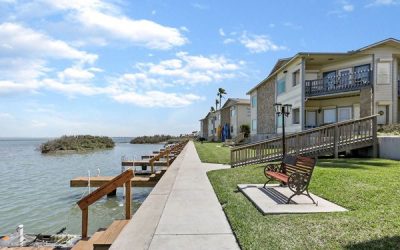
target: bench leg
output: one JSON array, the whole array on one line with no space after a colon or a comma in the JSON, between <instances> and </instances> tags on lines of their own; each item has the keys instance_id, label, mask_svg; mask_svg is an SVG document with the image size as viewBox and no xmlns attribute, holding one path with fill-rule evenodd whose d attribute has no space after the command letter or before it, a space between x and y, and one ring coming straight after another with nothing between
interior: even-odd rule
<instances>
[{"instance_id":1,"label":"bench leg","mask_svg":"<svg viewBox=\"0 0 400 250\"><path fill-rule=\"evenodd\" d=\"M303 192L299 194L295 193L292 194L288 199L286 203L287 204L289 204L292 198L296 195L304 195L308 197L312 200L313 204L319 205L314 201L314 200L309 193L308 189L307 188L306 193Z\"/></svg>"},{"instance_id":2,"label":"bench leg","mask_svg":"<svg viewBox=\"0 0 400 250\"><path fill-rule=\"evenodd\" d=\"M308 196L312 201L313 203L314 204L318 205L314 200L309 193L308 189L306 190L307 194L304 195Z\"/></svg>"},{"instance_id":3,"label":"bench leg","mask_svg":"<svg viewBox=\"0 0 400 250\"><path fill-rule=\"evenodd\" d=\"M271 178L267 180L267 183L266 181L263 187L266 188L266 184L267 184L273 179Z\"/></svg>"}]
</instances>

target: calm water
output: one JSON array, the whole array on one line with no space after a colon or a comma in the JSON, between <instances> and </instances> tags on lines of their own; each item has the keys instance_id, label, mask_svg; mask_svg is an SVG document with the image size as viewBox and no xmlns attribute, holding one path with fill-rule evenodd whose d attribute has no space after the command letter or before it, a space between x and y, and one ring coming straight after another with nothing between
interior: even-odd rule
<instances>
[{"instance_id":1,"label":"calm water","mask_svg":"<svg viewBox=\"0 0 400 250\"><path fill-rule=\"evenodd\" d=\"M98 167L103 175L118 175L121 170L120 163L122 154L132 159L159 149L162 145L134 145L126 143L116 143L115 149L82 154L71 154L43 155L35 149L47 139L0 139L0 235L13 232L18 224L24 224L26 233L54 233L63 227L67 227L67 233L80 234L81 222L81 212L76 203L82 196L85 191L87 195L87 188L69 188L69 180L78 176L87 176L90 169L92 175L96 175ZM106 227L115 219L124 219L124 201L122 195L122 190L119 190L116 197L103 199L90 206L89 215L89 233L93 233L100 227ZM133 212L137 209L150 192L152 188L142 188L134 187L133 192Z\"/></svg>"}]
</instances>

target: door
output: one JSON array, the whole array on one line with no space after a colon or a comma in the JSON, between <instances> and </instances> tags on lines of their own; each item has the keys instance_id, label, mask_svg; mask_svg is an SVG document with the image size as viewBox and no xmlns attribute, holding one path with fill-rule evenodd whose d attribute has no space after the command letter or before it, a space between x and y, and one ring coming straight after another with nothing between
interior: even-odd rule
<instances>
[{"instance_id":1,"label":"door","mask_svg":"<svg viewBox=\"0 0 400 250\"><path fill-rule=\"evenodd\" d=\"M342 69L338 71L339 75L339 79L337 84L342 88L348 86L350 83L350 78L352 71L351 67L346 69Z\"/></svg>"},{"instance_id":2,"label":"door","mask_svg":"<svg viewBox=\"0 0 400 250\"><path fill-rule=\"evenodd\" d=\"M317 112L315 111L306 111L306 128L315 128L317 125Z\"/></svg>"},{"instance_id":3,"label":"door","mask_svg":"<svg viewBox=\"0 0 400 250\"><path fill-rule=\"evenodd\" d=\"M352 108L350 107L342 107L338 108L338 122L349 120L353 119L352 118Z\"/></svg>"},{"instance_id":4,"label":"door","mask_svg":"<svg viewBox=\"0 0 400 250\"><path fill-rule=\"evenodd\" d=\"M382 125L384 125L388 123L388 105L378 105L377 108L377 113L380 114L377 118L377 124Z\"/></svg>"}]
</instances>

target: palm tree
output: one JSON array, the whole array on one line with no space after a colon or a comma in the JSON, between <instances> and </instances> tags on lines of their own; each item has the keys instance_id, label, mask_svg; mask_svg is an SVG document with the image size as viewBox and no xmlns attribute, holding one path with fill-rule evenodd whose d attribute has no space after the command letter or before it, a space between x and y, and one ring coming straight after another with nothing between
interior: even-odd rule
<instances>
[{"instance_id":1,"label":"palm tree","mask_svg":"<svg viewBox=\"0 0 400 250\"><path fill-rule=\"evenodd\" d=\"M223 96L227 94L225 89L221 88L219 88L218 91L217 96L219 97L219 101L220 107L221 109L221 104L222 104L221 100L223 97Z\"/></svg>"},{"instance_id":2,"label":"palm tree","mask_svg":"<svg viewBox=\"0 0 400 250\"><path fill-rule=\"evenodd\" d=\"M215 110L216 109L212 106L211 105L210 112L214 112Z\"/></svg>"},{"instance_id":3,"label":"palm tree","mask_svg":"<svg viewBox=\"0 0 400 250\"><path fill-rule=\"evenodd\" d=\"M218 105L220 102L217 98L215 101L215 110L218 110ZM220 107L221 109L221 106Z\"/></svg>"}]
</instances>

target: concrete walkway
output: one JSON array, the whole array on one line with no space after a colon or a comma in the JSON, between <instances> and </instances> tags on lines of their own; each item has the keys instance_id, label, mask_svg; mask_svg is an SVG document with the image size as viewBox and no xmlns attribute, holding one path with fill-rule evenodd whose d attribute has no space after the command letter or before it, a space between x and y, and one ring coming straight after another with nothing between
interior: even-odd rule
<instances>
[{"instance_id":1,"label":"concrete walkway","mask_svg":"<svg viewBox=\"0 0 400 250\"><path fill-rule=\"evenodd\" d=\"M118 237L110 249L183 249L240 249L206 174L208 170L223 168L223 165L215 164L205 164L201 163L193 143L189 142L182 152L173 163L125 228Z\"/></svg>"}]
</instances>

